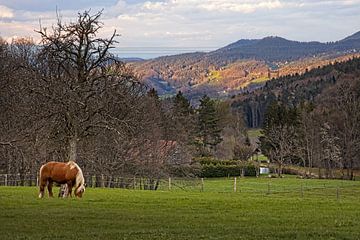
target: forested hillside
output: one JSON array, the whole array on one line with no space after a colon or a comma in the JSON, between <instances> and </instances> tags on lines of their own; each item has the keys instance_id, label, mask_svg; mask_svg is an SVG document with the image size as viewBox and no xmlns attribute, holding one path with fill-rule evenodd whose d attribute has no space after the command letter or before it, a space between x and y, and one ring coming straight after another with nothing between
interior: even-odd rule
<instances>
[{"instance_id":1,"label":"forested hillside","mask_svg":"<svg viewBox=\"0 0 360 240\"><path fill-rule=\"evenodd\" d=\"M257 90L238 95L231 100L233 108L242 108L245 114L247 125L254 128L263 126L264 116L268 106L275 101L280 102L289 106L296 106L303 102L311 102L315 104L322 102L325 95L325 92L337 87L338 84L341 84L345 81L350 81L354 82L359 81L360 71L360 62L359 58L355 58L345 62L334 63L323 67L313 69L302 74L292 74L268 81L263 87Z\"/></svg>"},{"instance_id":2,"label":"forested hillside","mask_svg":"<svg viewBox=\"0 0 360 240\"><path fill-rule=\"evenodd\" d=\"M205 93L213 97L225 97L240 93L244 88L253 89L261 85L266 81L270 79L285 75L304 72L307 69L325 65L335 61L341 61L353 56L357 56L360 49L359 32L340 41L328 43L291 41L280 37L267 37L262 39L248 40L240 40L227 46L208 53L201 52L161 57L145 61L129 63L141 77L142 81L149 86L154 88L162 95L173 95L179 90L185 93L191 99L197 100Z\"/></svg>"},{"instance_id":3,"label":"forested hillside","mask_svg":"<svg viewBox=\"0 0 360 240\"><path fill-rule=\"evenodd\" d=\"M315 175L319 177L334 178L336 170L341 172L342 178L354 179L354 170L360 167L360 73L360 58L355 58L346 62L337 63L309 71L301 75L296 74L269 81L264 87L253 92L241 95L232 100L232 106L236 109L241 109L244 113L249 127L263 127L263 136L259 138L261 150L277 168L280 176L284 164L299 165L307 168L306 175L310 176L311 168L318 167L320 171ZM320 172L323 168L326 172Z\"/></svg>"}]
</instances>

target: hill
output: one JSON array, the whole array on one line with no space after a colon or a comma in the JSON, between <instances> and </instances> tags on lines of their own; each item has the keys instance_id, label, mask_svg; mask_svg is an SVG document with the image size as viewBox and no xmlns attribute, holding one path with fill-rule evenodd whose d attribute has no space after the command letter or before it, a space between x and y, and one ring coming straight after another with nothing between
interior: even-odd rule
<instances>
[{"instance_id":1,"label":"hill","mask_svg":"<svg viewBox=\"0 0 360 240\"><path fill-rule=\"evenodd\" d=\"M199 52L168 56L161 57L154 59L130 63L136 72L142 76L142 80L150 87L154 88L162 95L174 94L180 90L190 97L195 99L205 93L214 97L225 97L242 92L244 88L248 88L252 89L263 85L265 81L273 78L295 73L305 72L305 69L323 66L332 62L347 59L353 56L357 56L360 50L360 31L337 42L326 43L316 42L301 42L288 40L280 37L266 37L262 39L255 39L249 40L243 39L211 52Z\"/></svg>"},{"instance_id":2,"label":"hill","mask_svg":"<svg viewBox=\"0 0 360 240\"><path fill-rule=\"evenodd\" d=\"M303 102L311 102L320 105L324 102L326 98L332 95L332 91L336 90L338 85L345 81L354 82L360 81L360 58L355 58L344 62L336 62L320 68L316 68L309 70L302 74L293 74L280 77L267 82L264 86L254 91L237 95L230 100L233 108L241 109L244 113L248 127L261 127L264 120L265 113L269 105L274 101L281 102L289 106L296 106Z\"/></svg>"}]
</instances>

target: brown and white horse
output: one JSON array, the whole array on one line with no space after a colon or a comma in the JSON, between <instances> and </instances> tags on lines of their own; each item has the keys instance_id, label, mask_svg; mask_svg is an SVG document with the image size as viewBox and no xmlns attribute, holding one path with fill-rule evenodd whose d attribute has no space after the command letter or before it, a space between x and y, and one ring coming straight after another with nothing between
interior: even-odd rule
<instances>
[{"instance_id":1,"label":"brown and white horse","mask_svg":"<svg viewBox=\"0 0 360 240\"><path fill-rule=\"evenodd\" d=\"M53 182L60 184L67 184L68 190L68 194L66 194L71 196L72 192L72 188L74 187L74 192L75 196L80 197L80 199L85 191L85 182L81 168L73 161L70 161L66 163L60 162L49 162L41 166L39 174L39 181L40 189L39 198L43 198L46 185L48 186L49 197L53 197L52 186Z\"/></svg>"}]
</instances>

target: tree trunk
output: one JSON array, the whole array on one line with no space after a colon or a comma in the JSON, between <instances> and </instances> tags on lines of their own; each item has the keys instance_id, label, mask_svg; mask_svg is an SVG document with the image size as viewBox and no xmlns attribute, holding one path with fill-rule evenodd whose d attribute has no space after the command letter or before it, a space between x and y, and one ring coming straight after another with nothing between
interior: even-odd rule
<instances>
[{"instance_id":1,"label":"tree trunk","mask_svg":"<svg viewBox=\"0 0 360 240\"><path fill-rule=\"evenodd\" d=\"M282 164L280 163L278 163L278 177L280 178L282 174Z\"/></svg>"},{"instance_id":2,"label":"tree trunk","mask_svg":"<svg viewBox=\"0 0 360 240\"><path fill-rule=\"evenodd\" d=\"M69 161L73 161L76 162L77 158L77 146L78 140L76 136L72 137L69 141Z\"/></svg>"}]
</instances>

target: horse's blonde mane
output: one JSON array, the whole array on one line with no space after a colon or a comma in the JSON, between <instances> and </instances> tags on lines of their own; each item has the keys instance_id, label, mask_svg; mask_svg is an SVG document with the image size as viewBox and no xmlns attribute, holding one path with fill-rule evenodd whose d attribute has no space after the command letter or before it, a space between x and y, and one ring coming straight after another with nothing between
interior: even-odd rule
<instances>
[{"instance_id":1,"label":"horse's blonde mane","mask_svg":"<svg viewBox=\"0 0 360 240\"><path fill-rule=\"evenodd\" d=\"M75 186L74 184L75 189L77 189L81 186L82 186L84 190L85 188L84 186L85 182L82 170L81 169L74 161L70 161L66 164L70 166L70 169L77 168L78 171L76 177Z\"/></svg>"}]
</instances>

